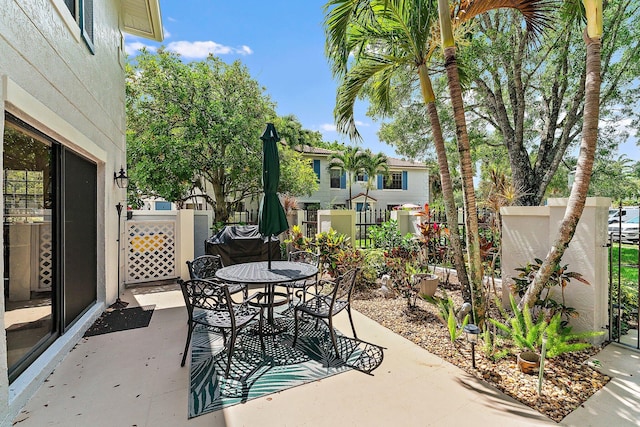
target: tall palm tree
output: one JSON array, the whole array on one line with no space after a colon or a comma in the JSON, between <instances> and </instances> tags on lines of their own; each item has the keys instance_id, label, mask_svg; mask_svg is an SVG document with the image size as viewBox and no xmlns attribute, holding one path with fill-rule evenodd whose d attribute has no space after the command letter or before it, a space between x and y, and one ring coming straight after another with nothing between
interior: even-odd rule
<instances>
[{"instance_id":1,"label":"tall palm tree","mask_svg":"<svg viewBox=\"0 0 640 427\"><path fill-rule=\"evenodd\" d=\"M362 161L363 157L359 148L355 146L348 146L341 152L335 152L330 155L329 160L328 169L339 169L341 173L346 174L347 185L349 194L348 204L348 208L351 209L352 200L352 183L355 182L357 175L362 169Z\"/></svg>"},{"instance_id":2,"label":"tall palm tree","mask_svg":"<svg viewBox=\"0 0 640 427\"><path fill-rule=\"evenodd\" d=\"M361 171L365 176L365 191L364 208L366 211L369 191L376 185L376 179L377 175L382 175L386 179L389 175L388 157L382 153L378 153L374 156L370 149L367 149L362 152L361 161Z\"/></svg>"},{"instance_id":3,"label":"tall palm tree","mask_svg":"<svg viewBox=\"0 0 640 427\"><path fill-rule=\"evenodd\" d=\"M482 277L475 197L473 190L471 161L468 136L466 130L459 78L456 91L451 94L457 98L454 103L462 173L465 180L465 205L467 209L468 232L467 237L471 282L467 275L458 232L457 217L447 156L435 102L435 98L429 74L429 62L439 43L433 33L437 19L437 9L433 0L331 0L325 6L326 13L327 54L332 64L334 74L342 80L338 90L335 113L338 129L353 138L359 138L353 115L353 105L366 84L370 85L370 99L379 106L382 111L389 111L393 77L400 72L417 72L423 99L426 105L432 130L441 178L443 196L454 256L454 262L463 290L470 290L471 295L465 295L466 300L472 299L477 323L484 317L485 303L482 291ZM503 7L521 10L531 31L543 28L541 13L545 0L523 0L519 3L512 0L499 0L495 1L471 0L455 9L456 23L461 24L484 12ZM450 14L445 14L448 18L450 41L453 46ZM454 46L453 51L453 63L457 77ZM447 0L438 0L443 2L449 12ZM447 61L448 74L451 67Z\"/></svg>"},{"instance_id":4,"label":"tall palm tree","mask_svg":"<svg viewBox=\"0 0 640 427\"><path fill-rule=\"evenodd\" d=\"M483 274L481 257L476 198L473 180L473 173L470 144L466 124L465 113L456 55L456 48L452 25L452 11L448 0L437 0L443 53L455 123L460 165L467 225L466 239L469 262L469 274L473 289L481 288ZM533 41L548 24L544 17L549 8L545 0L471 0L463 3L454 12L456 20L464 16L468 21L479 14L500 8L512 8L521 12L525 20L527 28L527 34ZM481 295L474 294L473 298L478 304L474 305L475 323L482 323L484 319L484 306Z\"/></svg>"},{"instance_id":5,"label":"tall palm tree","mask_svg":"<svg viewBox=\"0 0 640 427\"><path fill-rule=\"evenodd\" d=\"M332 65L334 75L341 79L334 112L338 129L356 140L360 138L354 119L353 108L357 98L369 83L373 90L371 97L385 112L390 109L390 97L393 79L399 73L412 72L418 75L422 95L427 108L435 145L455 269L466 301L470 301L471 295L458 228L458 218L443 134L435 104L435 96L431 83L428 67L431 56L437 47L432 34L432 27L436 19L436 9L432 0L405 1L401 0L331 0L325 6L326 53ZM351 53L354 60L348 60Z\"/></svg>"},{"instance_id":6,"label":"tall palm tree","mask_svg":"<svg viewBox=\"0 0 640 427\"><path fill-rule=\"evenodd\" d=\"M556 239L545 259L521 301L522 306L533 307L550 277L555 267L560 261L575 232L579 220L584 208L594 162L598 131L601 75L601 39L603 31L602 14L602 0L582 0L586 13L587 24L583 36L586 46L586 61L585 100L581 143L576 172L567 207ZM579 5L574 4L573 12L580 10Z\"/></svg>"}]
</instances>

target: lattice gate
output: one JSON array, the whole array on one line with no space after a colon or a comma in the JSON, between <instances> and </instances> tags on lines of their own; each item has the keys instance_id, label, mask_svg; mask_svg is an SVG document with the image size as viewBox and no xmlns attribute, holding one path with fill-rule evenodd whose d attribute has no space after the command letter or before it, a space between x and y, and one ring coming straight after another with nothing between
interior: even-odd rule
<instances>
[{"instance_id":1,"label":"lattice gate","mask_svg":"<svg viewBox=\"0 0 640 427\"><path fill-rule=\"evenodd\" d=\"M126 283L129 284L176 278L176 221L167 221L161 220L145 221L127 220L126 225Z\"/></svg>"}]
</instances>

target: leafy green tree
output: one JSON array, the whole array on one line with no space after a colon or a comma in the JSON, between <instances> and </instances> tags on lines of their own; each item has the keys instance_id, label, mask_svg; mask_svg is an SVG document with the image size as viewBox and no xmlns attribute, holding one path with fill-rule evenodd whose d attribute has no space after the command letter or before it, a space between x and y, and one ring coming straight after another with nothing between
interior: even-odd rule
<instances>
[{"instance_id":1,"label":"leafy green tree","mask_svg":"<svg viewBox=\"0 0 640 427\"><path fill-rule=\"evenodd\" d=\"M261 192L261 145L260 136L267 122L275 118L274 105L245 67L237 61L229 65L212 55L199 62L183 62L180 55L161 48L155 54L144 50L127 65L127 116L128 166L132 179L140 190L148 195L156 195L180 204L197 194L206 198L215 208L216 221L226 221L232 206Z\"/></svg>"},{"instance_id":2,"label":"leafy green tree","mask_svg":"<svg viewBox=\"0 0 640 427\"><path fill-rule=\"evenodd\" d=\"M313 192L317 191L319 186L317 176L314 172L311 159L306 158L299 152L283 144L279 150L281 170L280 177L280 184L278 190L279 193L295 197L305 195L310 196Z\"/></svg>"},{"instance_id":3,"label":"leafy green tree","mask_svg":"<svg viewBox=\"0 0 640 427\"><path fill-rule=\"evenodd\" d=\"M558 11L554 19L555 23L533 47L528 45L519 21L509 11L498 11L477 20L473 37L468 39L468 48L460 49L460 60L464 65L466 74L474 79L470 85L474 101L467 110L473 116L482 118L485 128L493 129L489 134L497 135L508 150L515 185L523 190L522 205L539 205L545 198L547 188L567 152L572 150L580 140L585 108L585 86L586 76L585 47L582 40L583 25L575 25L575 17ZM627 128L619 125L622 120L638 119L640 111L637 107L638 93L637 77L640 73L640 19L638 0L610 0L604 2L601 73L600 122L599 149L614 147L627 136ZM573 8L582 8L580 2L568 1L563 3L565 12L573 3Z\"/></svg>"},{"instance_id":4,"label":"leafy green tree","mask_svg":"<svg viewBox=\"0 0 640 427\"><path fill-rule=\"evenodd\" d=\"M322 134L318 131L313 131L302 128L302 125L296 116L292 115L286 115L288 116L279 117L274 120L274 124L282 140L286 141L288 146L295 149L306 145L307 146L316 147L322 145Z\"/></svg>"}]
</instances>

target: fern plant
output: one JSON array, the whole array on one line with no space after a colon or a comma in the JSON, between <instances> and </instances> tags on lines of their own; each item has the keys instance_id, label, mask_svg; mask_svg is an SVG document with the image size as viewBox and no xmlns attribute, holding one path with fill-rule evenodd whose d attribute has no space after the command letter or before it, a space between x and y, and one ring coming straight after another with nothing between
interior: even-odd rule
<instances>
[{"instance_id":1,"label":"fern plant","mask_svg":"<svg viewBox=\"0 0 640 427\"><path fill-rule=\"evenodd\" d=\"M513 317L506 323L502 323L494 319L488 320L510 337L516 346L523 350L529 349L535 351L540 346L542 339L542 335L548 325L543 316L539 316L538 320L534 322L530 311L527 307L520 311L513 295L510 295L510 303L513 313Z\"/></svg>"},{"instance_id":2,"label":"fern plant","mask_svg":"<svg viewBox=\"0 0 640 427\"><path fill-rule=\"evenodd\" d=\"M573 333L570 327L564 327L560 313L556 313L550 320L545 332L547 337L546 352L547 358L553 358L564 353L579 351L589 348L592 345L584 340L605 334L603 331L590 331L578 333Z\"/></svg>"}]
</instances>

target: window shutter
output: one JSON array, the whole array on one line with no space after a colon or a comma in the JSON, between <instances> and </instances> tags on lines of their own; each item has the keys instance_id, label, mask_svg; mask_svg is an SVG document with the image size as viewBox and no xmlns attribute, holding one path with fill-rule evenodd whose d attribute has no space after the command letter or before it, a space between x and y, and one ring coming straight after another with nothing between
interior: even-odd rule
<instances>
[{"instance_id":1,"label":"window shutter","mask_svg":"<svg viewBox=\"0 0 640 427\"><path fill-rule=\"evenodd\" d=\"M80 27L82 36L84 40L92 54L94 53L94 23L93 4L93 0L80 0Z\"/></svg>"},{"instance_id":2,"label":"window shutter","mask_svg":"<svg viewBox=\"0 0 640 427\"><path fill-rule=\"evenodd\" d=\"M320 180L320 160L316 159L314 159L313 162L313 168L318 180Z\"/></svg>"},{"instance_id":3,"label":"window shutter","mask_svg":"<svg viewBox=\"0 0 640 427\"><path fill-rule=\"evenodd\" d=\"M382 189L384 188L383 175L379 174L377 176L377 189Z\"/></svg>"},{"instance_id":4,"label":"window shutter","mask_svg":"<svg viewBox=\"0 0 640 427\"><path fill-rule=\"evenodd\" d=\"M408 172L406 171L402 171L402 190L407 190L408 188Z\"/></svg>"},{"instance_id":5,"label":"window shutter","mask_svg":"<svg viewBox=\"0 0 640 427\"><path fill-rule=\"evenodd\" d=\"M343 172L340 178L340 187L341 189L345 189L346 187L346 172Z\"/></svg>"}]
</instances>

